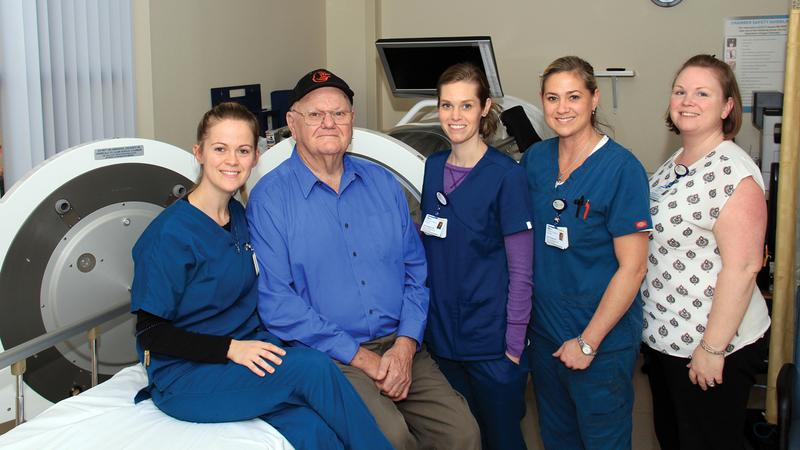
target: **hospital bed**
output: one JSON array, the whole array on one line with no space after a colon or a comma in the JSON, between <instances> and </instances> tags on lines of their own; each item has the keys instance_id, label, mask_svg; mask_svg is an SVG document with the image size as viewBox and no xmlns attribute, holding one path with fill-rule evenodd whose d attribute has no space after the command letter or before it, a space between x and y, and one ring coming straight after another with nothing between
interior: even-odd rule
<instances>
[{"instance_id":1,"label":"hospital bed","mask_svg":"<svg viewBox=\"0 0 800 450\"><path fill-rule=\"evenodd\" d=\"M288 450L294 448L274 428L260 419L238 422L211 424L201 424L179 421L164 414L149 399L134 406L133 397L147 382L146 372L140 363L123 369L107 381L74 397L60 401L30 421L0 436L0 448L7 449L55 450L74 449L197 449L201 448L252 450L259 449Z\"/></svg>"}]
</instances>

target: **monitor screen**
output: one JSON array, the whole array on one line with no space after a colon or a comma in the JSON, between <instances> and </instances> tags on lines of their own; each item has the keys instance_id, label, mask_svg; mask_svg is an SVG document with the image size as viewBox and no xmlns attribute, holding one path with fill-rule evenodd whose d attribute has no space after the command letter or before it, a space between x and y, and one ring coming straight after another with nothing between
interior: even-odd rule
<instances>
[{"instance_id":1,"label":"monitor screen","mask_svg":"<svg viewBox=\"0 0 800 450\"><path fill-rule=\"evenodd\" d=\"M491 97L502 97L503 93L499 78L490 37L450 37L440 38L380 39L376 41L376 46L393 94L400 97L423 96L435 96L437 79L451 65L464 62L472 63L484 71L489 82Z\"/></svg>"}]
</instances>

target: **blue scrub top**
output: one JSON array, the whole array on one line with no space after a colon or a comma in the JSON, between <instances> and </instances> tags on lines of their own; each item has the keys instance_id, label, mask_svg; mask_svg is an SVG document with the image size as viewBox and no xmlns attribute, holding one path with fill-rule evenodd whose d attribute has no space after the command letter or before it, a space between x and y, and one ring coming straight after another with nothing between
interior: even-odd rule
<instances>
[{"instance_id":1,"label":"blue scrub top","mask_svg":"<svg viewBox=\"0 0 800 450\"><path fill-rule=\"evenodd\" d=\"M260 324L256 311L258 297L252 248L243 206L233 198L229 204L231 231L226 230L201 211L185 200L176 201L152 221L133 248L134 276L131 292L131 312L142 310L170 321L176 327L192 332L228 336L238 339L253 337ZM151 383L162 391L183 374L202 364L166 356L153 354L147 371ZM143 350L137 345L138 357L143 361Z\"/></svg>"},{"instance_id":2,"label":"blue scrub top","mask_svg":"<svg viewBox=\"0 0 800 450\"><path fill-rule=\"evenodd\" d=\"M422 214L436 215L448 219L446 239L423 235L429 271L428 280L431 296L425 340L434 355L455 360L480 360L501 358L505 353L506 310L509 278L504 240L504 236L531 228L532 217L524 170L512 159L491 147L456 189L447 195L447 205L441 207L436 198L436 192L444 192L443 177L445 163L451 151L435 153L427 159L421 203Z\"/></svg>"},{"instance_id":3,"label":"blue scrub top","mask_svg":"<svg viewBox=\"0 0 800 450\"><path fill-rule=\"evenodd\" d=\"M652 229L649 211L649 191L646 173L640 162L627 150L611 139L586 159L561 186L555 187L558 170L558 137L534 144L527 150L521 162L527 173L536 222L534 228L534 301L529 333L536 337L547 339L557 345L582 333L592 317L611 279L619 266L614 251L613 238ZM629 309L603 341L598 351L611 351L639 344L641 336L643 314L639 292ZM560 225L568 229L569 248L563 250L545 243L545 229L547 224L554 224L556 213L552 203L556 199L563 199L568 207L560 215ZM582 197L585 202L581 207L574 202Z\"/></svg>"}]
</instances>

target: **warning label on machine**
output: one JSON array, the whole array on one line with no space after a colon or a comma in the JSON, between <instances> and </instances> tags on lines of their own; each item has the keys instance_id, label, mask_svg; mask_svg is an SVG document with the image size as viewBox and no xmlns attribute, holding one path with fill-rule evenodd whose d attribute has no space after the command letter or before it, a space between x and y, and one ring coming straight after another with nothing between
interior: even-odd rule
<instances>
[{"instance_id":1,"label":"warning label on machine","mask_svg":"<svg viewBox=\"0 0 800 450\"><path fill-rule=\"evenodd\" d=\"M95 149L95 160L100 160L129 157L138 156L143 156L144 152L144 145L134 145L136 146L131 146L107 148Z\"/></svg>"}]
</instances>

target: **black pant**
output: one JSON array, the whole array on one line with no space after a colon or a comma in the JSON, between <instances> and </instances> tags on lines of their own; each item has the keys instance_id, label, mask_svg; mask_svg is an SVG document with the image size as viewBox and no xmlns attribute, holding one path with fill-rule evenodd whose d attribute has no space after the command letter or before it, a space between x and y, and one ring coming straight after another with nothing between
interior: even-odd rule
<instances>
[{"instance_id":1,"label":"black pant","mask_svg":"<svg viewBox=\"0 0 800 450\"><path fill-rule=\"evenodd\" d=\"M705 391L690 382L687 365L690 359L671 356L656 351L645 345L643 349L652 396L655 431L662 450L735 450L744 449L744 431L748 398L756 373L763 367L762 340L744 347L726 357L723 372L723 382Z\"/></svg>"}]
</instances>

